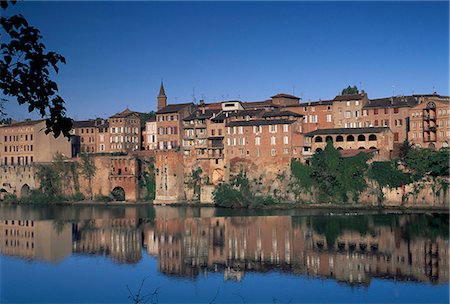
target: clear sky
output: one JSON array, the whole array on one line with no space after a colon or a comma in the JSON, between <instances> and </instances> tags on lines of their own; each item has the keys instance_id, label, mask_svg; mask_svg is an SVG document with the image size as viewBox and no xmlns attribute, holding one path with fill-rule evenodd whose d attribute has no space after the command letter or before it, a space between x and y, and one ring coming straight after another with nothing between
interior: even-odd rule
<instances>
[{"instance_id":1,"label":"clear sky","mask_svg":"<svg viewBox=\"0 0 450 304\"><path fill-rule=\"evenodd\" d=\"M105 2L23 2L7 10L7 14L18 12L23 14L31 24L40 29L47 48L65 55L67 62L54 80L58 83L61 96L66 100L69 116L79 119L109 116L128 107L134 110L147 112L156 108L156 98L162 78L164 82L169 103L190 102L194 97L211 102L227 99L237 99L251 101L264 100L277 93L293 93L306 100L331 99L349 84L363 88L371 98L390 96L395 89L395 94L430 93L434 90L443 95L449 95L449 2L436 2ZM29 117L26 107L20 107L14 102L8 102L6 109L9 115L19 120Z\"/></svg>"}]
</instances>

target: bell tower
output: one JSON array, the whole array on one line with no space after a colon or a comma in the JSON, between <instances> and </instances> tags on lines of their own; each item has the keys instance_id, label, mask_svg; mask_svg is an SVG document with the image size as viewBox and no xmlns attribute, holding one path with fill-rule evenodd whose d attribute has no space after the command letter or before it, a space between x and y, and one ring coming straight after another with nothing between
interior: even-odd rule
<instances>
[{"instance_id":1,"label":"bell tower","mask_svg":"<svg viewBox=\"0 0 450 304\"><path fill-rule=\"evenodd\" d=\"M159 94L157 98L158 100L158 111L167 106L167 95L166 97L164 86L162 81L161 84Z\"/></svg>"}]
</instances>

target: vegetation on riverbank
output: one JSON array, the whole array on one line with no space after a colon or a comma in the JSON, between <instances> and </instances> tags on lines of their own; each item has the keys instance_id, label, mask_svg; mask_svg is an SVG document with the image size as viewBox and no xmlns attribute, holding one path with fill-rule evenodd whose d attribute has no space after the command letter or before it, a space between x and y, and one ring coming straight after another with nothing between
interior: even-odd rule
<instances>
[{"instance_id":1,"label":"vegetation on riverbank","mask_svg":"<svg viewBox=\"0 0 450 304\"><path fill-rule=\"evenodd\" d=\"M308 166L293 158L290 168L290 172L286 172L290 178L287 188L284 192L292 195L294 202L289 205L306 204L301 198L308 197L310 201L316 204L328 204L337 205L356 204L360 205L360 196L365 191L377 198L378 207L382 207L385 200L384 190L412 185L412 191L403 193L402 201L406 201L411 195L416 200L419 193L427 184L431 184L434 200L443 195L445 202L449 182L448 178L449 172L449 149L442 149L438 151L429 149L413 148L407 143L402 146L400 158L390 161L372 161L368 154L362 153L352 157L342 158L338 152L329 141L324 151L314 154ZM213 196L216 206L234 208L270 208L285 204L286 196L281 196L262 195L258 190L259 180L248 180L246 172L241 171L238 175L231 177L229 182L224 182L216 186Z\"/></svg>"}]
</instances>

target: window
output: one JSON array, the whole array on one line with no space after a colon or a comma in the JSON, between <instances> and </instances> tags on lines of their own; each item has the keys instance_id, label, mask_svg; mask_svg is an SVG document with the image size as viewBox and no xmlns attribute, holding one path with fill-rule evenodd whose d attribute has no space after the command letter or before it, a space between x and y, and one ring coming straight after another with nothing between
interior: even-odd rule
<instances>
[{"instance_id":1,"label":"window","mask_svg":"<svg viewBox=\"0 0 450 304\"><path fill-rule=\"evenodd\" d=\"M384 114L389 114L389 109L387 108L384 109Z\"/></svg>"},{"instance_id":2,"label":"window","mask_svg":"<svg viewBox=\"0 0 450 304\"><path fill-rule=\"evenodd\" d=\"M276 149L271 149L271 156L276 156Z\"/></svg>"},{"instance_id":3,"label":"window","mask_svg":"<svg viewBox=\"0 0 450 304\"><path fill-rule=\"evenodd\" d=\"M378 109L374 109L373 112L374 115L378 115Z\"/></svg>"},{"instance_id":4,"label":"window","mask_svg":"<svg viewBox=\"0 0 450 304\"><path fill-rule=\"evenodd\" d=\"M241 138L240 136L239 141L239 145L245 145L245 138Z\"/></svg>"},{"instance_id":5,"label":"window","mask_svg":"<svg viewBox=\"0 0 450 304\"><path fill-rule=\"evenodd\" d=\"M398 108L394 108L394 111L393 109L394 114L395 114L399 113L399 109Z\"/></svg>"},{"instance_id":6,"label":"window","mask_svg":"<svg viewBox=\"0 0 450 304\"><path fill-rule=\"evenodd\" d=\"M344 114L345 118L351 118L351 111L345 111L345 116Z\"/></svg>"},{"instance_id":7,"label":"window","mask_svg":"<svg viewBox=\"0 0 450 304\"><path fill-rule=\"evenodd\" d=\"M288 136L284 136L283 138L283 142L285 145L289 144L289 140Z\"/></svg>"},{"instance_id":8,"label":"window","mask_svg":"<svg viewBox=\"0 0 450 304\"><path fill-rule=\"evenodd\" d=\"M240 126L238 128L238 134L243 134L243 128L244 127Z\"/></svg>"},{"instance_id":9,"label":"window","mask_svg":"<svg viewBox=\"0 0 450 304\"><path fill-rule=\"evenodd\" d=\"M378 126L378 120L375 120L374 122L374 126Z\"/></svg>"},{"instance_id":10,"label":"window","mask_svg":"<svg viewBox=\"0 0 450 304\"><path fill-rule=\"evenodd\" d=\"M395 132L394 135L394 141L397 142L399 141L399 133Z\"/></svg>"},{"instance_id":11,"label":"window","mask_svg":"<svg viewBox=\"0 0 450 304\"><path fill-rule=\"evenodd\" d=\"M273 135L271 138L271 145L276 145L276 139Z\"/></svg>"},{"instance_id":12,"label":"window","mask_svg":"<svg viewBox=\"0 0 450 304\"><path fill-rule=\"evenodd\" d=\"M289 125L285 125L287 124L283 125L283 132L288 132L289 130Z\"/></svg>"},{"instance_id":13,"label":"window","mask_svg":"<svg viewBox=\"0 0 450 304\"><path fill-rule=\"evenodd\" d=\"M332 122L332 115L331 114L327 114L326 117L326 122Z\"/></svg>"},{"instance_id":14,"label":"window","mask_svg":"<svg viewBox=\"0 0 450 304\"><path fill-rule=\"evenodd\" d=\"M289 149L288 148L284 148L283 150L283 154L289 154Z\"/></svg>"},{"instance_id":15,"label":"window","mask_svg":"<svg viewBox=\"0 0 450 304\"><path fill-rule=\"evenodd\" d=\"M351 104L350 100L349 102L348 100L346 103L346 106L350 106Z\"/></svg>"},{"instance_id":16,"label":"window","mask_svg":"<svg viewBox=\"0 0 450 304\"><path fill-rule=\"evenodd\" d=\"M260 145L260 137L256 137L255 140L255 145Z\"/></svg>"},{"instance_id":17,"label":"window","mask_svg":"<svg viewBox=\"0 0 450 304\"><path fill-rule=\"evenodd\" d=\"M269 131L270 133L274 133L277 132L277 125L270 125L269 127Z\"/></svg>"},{"instance_id":18,"label":"window","mask_svg":"<svg viewBox=\"0 0 450 304\"><path fill-rule=\"evenodd\" d=\"M260 150L258 147L256 150L256 156L259 157L260 157Z\"/></svg>"}]
</instances>

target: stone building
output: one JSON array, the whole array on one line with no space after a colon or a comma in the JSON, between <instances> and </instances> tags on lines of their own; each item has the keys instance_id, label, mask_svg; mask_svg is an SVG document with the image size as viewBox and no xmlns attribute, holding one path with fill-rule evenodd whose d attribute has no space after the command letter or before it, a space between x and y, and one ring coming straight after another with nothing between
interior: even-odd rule
<instances>
[{"instance_id":1,"label":"stone building","mask_svg":"<svg viewBox=\"0 0 450 304\"><path fill-rule=\"evenodd\" d=\"M0 126L0 165L26 165L34 163L50 162L56 153L60 153L67 157L72 157L72 143L62 135L56 138L51 134L45 134L46 125L45 120L28 120L26 121Z\"/></svg>"},{"instance_id":2,"label":"stone building","mask_svg":"<svg viewBox=\"0 0 450 304\"><path fill-rule=\"evenodd\" d=\"M313 131L319 129L332 128L334 127L333 112L333 100L319 100L321 101L303 102L298 104L287 106L288 110L302 115L304 116L303 127L303 132L305 133Z\"/></svg>"},{"instance_id":3,"label":"stone building","mask_svg":"<svg viewBox=\"0 0 450 304\"><path fill-rule=\"evenodd\" d=\"M370 128L345 128L323 129L317 130L304 135L310 139L304 141L309 143L312 151L316 152L323 151L328 141L331 141L336 149L345 151L348 150L359 150L363 151L370 150L376 150L382 159L391 159L393 148L393 140L392 131L387 127L372 127Z\"/></svg>"},{"instance_id":4,"label":"stone building","mask_svg":"<svg viewBox=\"0 0 450 304\"><path fill-rule=\"evenodd\" d=\"M157 130L157 143L158 141L157 149L164 150L179 149L182 142L182 119L190 115L195 108L194 103L185 103L181 104L174 104L168 105L162 108L156 112Z\"/></svg>"},{"instance_id":5,"label":"stone building","mask_svg":"<svg viewBox=\"0 0 450 304\"><path fill-rule=\"evenodd\" d=\"M367 94L362 90L360 94L340 95L336 96L333 100L333 114L334 128L359 128L363 127L362 116L363 108L369 101Z\"/></svg>"},{"instance_id":6,"label":"stone building","mask_svg":"<svg viewBox=\"0 0 450 304\"><path fill-rule=\"evenodd\" d=\"M127 108L123 111L114 115L109 118L110 148L109 152L129 152L136 151L140 150L141 144L141 134L140 113L132 111Z\"/></svg>"},{"instance_id":7,"label":"stone building","mask_svg":"<svg viewBox=\"0 0 450 304\"><path fill-rule=\"evenodd\" d=\"M111 151L110 146L111 146L110 137L109 126L109 122L107 121L103 121L103 123L98 125L97 126L96 146L96 151L100 153L104 153L109 152Z\"/></svg>"},{"instance_id":8,"label":"stone building","mask_svg":"<svg viewBox=\"0 0 450 304\"><path fill-rule=\"evenodd\" d=\"M364 127L388 127L392 130L394 146L395 150L398 150L399 145L408 139L408 131L410 127L409 120L409 109L418 104L418 99L413 96L395 96L391 97L375 99L370 99L368 103L363 108L363 112L362 119Z\"/></svg>"},{"instance_id":9,"label":"stone building","mask_svg":"<svg viewBox=\"0 0 450 304\"><path fill-rule=\"evenodd\" d=\"M79 137L80 143L80 153L94 153L104 151L99 149L99 143L97 143L99 136L99 127L105 124L105 120L98 118L100 119L95 119L80 121L73 121L73 128L71 134Z\"/></svg>"},{"instance_id":10,"label":"stone building","mask_svg":"<svg viewBox=\"0 0 450 304\"><path fill-rule=\"evenodd\" d=\"M145 121L145 127L143 133L142 131L143 137L143 149L146 150L155 150L157 147L157 128L156 117L154 116L152 117L151 117Z\"/></svg>"},{"instance_id":11,"label":"stone building","mask_svg":"<svg viewBox=\"0 0 450 304\"><path fill-rule=\"evenodd\" d=\"M184 166L182 153L174 150L157 150L155 153L155 168L156 194L154 204L176 203L185 200L184 183Z\"/></svg>"},{"instance_id":12,"label":"stone building","mask_svg":"<svg viewBox=\"0 0 450 304\"><path fill-rule=\"evenodd\" d=\"M449 110L450 101L449 97L440 96L436 94L429 95L416 95L419 99L419 103L414 107L409 109L410 127L408 134L408 137L411 143L418 147L438 149L449 146L450 138L450 108Z\"/></svg>"}]
</instances>

